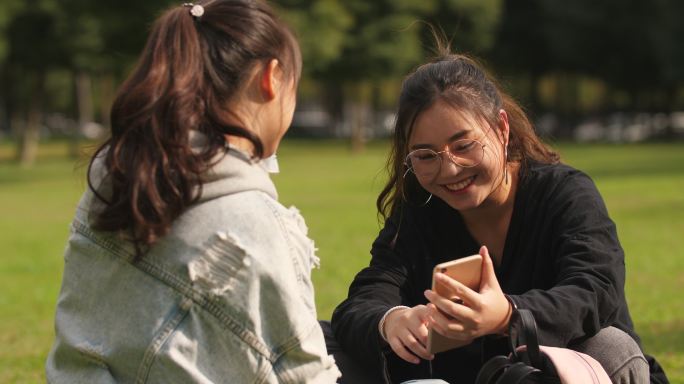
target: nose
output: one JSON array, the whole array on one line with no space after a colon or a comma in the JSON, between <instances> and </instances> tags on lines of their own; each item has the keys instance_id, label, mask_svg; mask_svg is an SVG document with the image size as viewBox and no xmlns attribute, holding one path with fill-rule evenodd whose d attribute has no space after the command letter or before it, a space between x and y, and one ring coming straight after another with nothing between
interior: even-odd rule
<instances>
[{"instance_id":1,"label":"nose","mask_svg":"<svg viewBox=\"0 0 684 384\"><path fill-rule=\"evenodd\" d=\"M460 173L463 167L456 163L451 154L447 151L441 152L442 158L441 165L440 174L443 172L450 175Z\"/></svg>"}]
</instances>

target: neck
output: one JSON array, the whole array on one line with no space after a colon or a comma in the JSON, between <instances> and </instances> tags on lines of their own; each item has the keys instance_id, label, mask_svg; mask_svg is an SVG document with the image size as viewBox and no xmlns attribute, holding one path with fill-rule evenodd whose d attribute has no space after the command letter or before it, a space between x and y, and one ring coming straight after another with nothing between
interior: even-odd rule
<instances>
[{"instance_id":1,"label":"neck","mask_svg":"<svg viewBox=\"0 0 684 384\"><path fill-rule=\"evenodd\" d=\"M255 130L258 125L258 113L255 113L255 106L250 102L243 98L237 101L233 101L229 109L230 113L226 118L226 123L237 127L241 127L254 133L259 134L259 132ZM251 156L254 155L255 148L251 141L243 137L229 134L226 134L225 137L230 147L240 150Z\"/></svg>"},{"instance_id":2,"label":"neck","mask_svg":"<svg viewBox=\"0 0 684 384\"><path fill-rule=\"evenodd\" d=\"M468 226L494 225L502 220L508 221L512 212L515 199L515 192L517 191L519 163L510 163L508 166L508 182L502 174L502 180L485 201L479 207L466 211L460 212Z\"/></svg>"},{"instance_id":3,"label":"neck","mask_svg":"<svg viewBox=\"0 0 684 384\"><path fill-rule=\"evenodd\" d=\"M226 134L225 136L230 148L234 148L246 153L250 156L254 156L255 150L254 145L247 139L239 136L231 135Z\"/></svg>"}]
</instances>

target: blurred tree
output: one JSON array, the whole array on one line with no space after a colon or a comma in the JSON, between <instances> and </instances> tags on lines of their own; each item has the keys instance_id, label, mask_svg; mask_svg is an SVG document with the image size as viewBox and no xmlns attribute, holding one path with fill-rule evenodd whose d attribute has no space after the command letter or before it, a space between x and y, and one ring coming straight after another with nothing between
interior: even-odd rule
<instances>
[{"instance_id":1,"label":"blurred tree","mask_svg":"<svg viewBox=\"0 0 684 384\"><path fill-rule=\"evenodd\" d=\"M113 100L114 84L131 65L144 45L150 23L161 10L173 4L181 7L181 4L167 0L150 0L143 2L124 0L115 1L109 0L102 0L95 2L88 0L61 0L62 26L64 36L69 36L66 45L70 53L70 66L74 74L78 120L81 125L92 121L94 116L92 91L93 75L98 78L100 86L100 118L106 127L109 122L109 106Z\"/></svg>"},{"instance_id":2,"label":"blurred tree","mask_svg":"<svg viewBox=\"0 0 684 384\"><path fill-rule=\"evenodd\" d=\"M7 66L7 58L9 51L9 43L6 32L8 26L16 14L23 6L23 0L1 0L0 5L3 10L0 14L0 134L5 130L9 129L10 125L10 120L8 104L9 100L8 93L9 70Z\"/></svg>"},{"instance_id":3,"label":"blurred tree","mask_svg":"<svg viewBox=\"0 0 684 384\"><path fill-rule=\"evenodd\" d=\"M339 58L345 38L353 21L352 16L339 0L279 0L274 2L278 13L295 31L302 50L303 60L305 64L303 69L305 76L323 71L330 63Z\"/></svg>"},{"instance_id":4,"label":"blurred tree","mask_svg":"<svg viewBox=\"0 0 684 384\"><path fill-rule=\"evenodd\" d=\"M543 105L574 115L588 104L580 102L582 81L593 79L605 108L668 110L682 106L684 75L684 27L678 17L684 13L684 2L677 0L617 0L564 2L560 0L427 0L420 2L409 0L274 0L278 13L295 28L302 47L305 83L309 89L318 88L336 125L352 132L354 149L363 145L366 127L373 123L374 111L394 103L399 80L413 67L434 53L434 40L428 24L442 30L457 52L473 53L492 60L499 72L524 81L515 83L535 112ZM150 23L163 8L183 5L175 0L98 0L2 0L0 21L0 128L3 121L27 122L14 124L20 137L19 157L30 163L31 147L42 120L42 105L59 97L61 102L47 103L50 108L74 104L72 112L81 124L97 119L106 125L115 86L131 66L143 46ZM64 92L52 91L54 74L64 83L70 77L73 84L73 96L64 101ZM555 95L542 104L540 98L540 84L544 84L545 95Z\"/></svg>"},{"instance_id":5,"label":"blurred tree","mask_svg":"<svg viewBox=\"0 0 684 384\"><path fill-rule=\"evenodd\" d=\"M59 24L61 35L65 37L64 44L69 53L68 67L71 72L74 85L75 114L78 125L71 133L70 156L78 157L78 144L80 136L85 129L85 125L95 121L92 84L92 74L107 73L113 70L112 61L108 60L104 48L103 26L104 22L103 18L98 18L92 9L91 2L85 2L81 0L61 0Z\"/></svg>"},{"instance_id":6,"label":"blurred tree","mask_svg":"<svg viewBox=\"0 0 684 384\"><path fill-rule=\"evenodd\" d=\"M578 0L571 2L563 2L559 0L548 0L540 2L543 14L542 28L541 32L545 39L549 63L552 70L546 72L554 74L556 85L555 110L562 116L565 123L561 127L566 129L560 132L560 136L566 135L575 125L575 121L580 111L579 88L582 75L598 76L595 72L597 58L601 56L605 50L603 45L605 40L595 38L604 35L607 23L605 2L598 2L591 0ZM534 102L531 106L535 112L539 108L538 97L539 88L538 84L531 84L530 93L533 97ZM539 78L534 79L538 82Z\"/></svg>"},{"instance_id":7,"label":"blurred tree","mask_svg":"<svg viewBox=\"0 0 684 384\"><path fill-rule=\"evenodd\" d=\"M49 1L33 1L26 3L26 7L17 13L7 27L6 34L9 49L5 65L7 73L5 86L8 96L7 104L13 121L19 137L17 159L23 165L31 165L35 159L40 129L42 125L46 78L49 70L62 66L69 60L58 33L56 4Z\"/></svg>"},{"instance_id":8,"label":"blurred tree","mask_svg":"<svg viewBox=\"0 0 684 384\"><path fill-rule=\"evenodd\" d=\"M71 71L74 87L74 112L81 128L95 119L93 88L93 75L99 80L101 115L103 122L108 123L109 106L113 97L115 79L128 69L143 46L149 24L159 10L173 2L166 0L150 0L142 3L129 0L103 0L96 2L85 0L30 0L19 5L13 0L3 0L9 4L14 4L15 13L10 19L0 41L0 61L4 86L2 93L5 107L13 115L11 119L19 137L17 154L21 164L30 164L33 160L43 118L43 108L49 96L46 90L46 79L51 71L67 69ZM76 146L72 145L72 152L76 155ZM77 138L79 132L74 132L73 138ZM3 21L0 17L0 29Z\"/></svg>"},{"instance_id":9,"label":"blurred tree","mask_svg":"<svg viewBox=\"0 0 684 384\"><path fill-rule=\"evenodd\" d=\"M328 47L329 56L307 61L308 73L323 86L327 108L336 124L347 123L351 133L353 150L359 150L363 147L367 126L377 123L373 113L380 107L381 89L389 79L399 80L413 67L422 62L428 52L434 53L434 38L426 24L452 33L458 46L470 50L477 47L481 50L488 48L494 40L494 28L499 18L500 0L469 0L465 1L447 0L428 0L420 2L409 0L381 0L370 2L362 0L348 0L341 6L332 7L333 0L322 2L335 11L324 14L333 18L336 22L317 21L312 23L311 19L301 18L304 22L298 24L303 44L305 50L309 45L305 36L311 36L317 43ZM289 13L294 5L305 14L317 6L305 5L312 2L292 1L279 1L286 6ZM327 33L319 33L321 24L330 29Z\"/></svg>"},{"instance_id":10,"label":"blurred tree","mask_svg":"<svg viewBox=\"0 0 684 384\"><path fill-rule=\"evenodd\" d=\"M339 59L342 54L342 50L353 22L352 15L341 0L276 0L276 7L283 19L289 23L295 31L302 50L303 62L303 79L302 84L312 83L319 84L329 66L334 62ZM337 116L337 104L342 102L341 98L335 100L331 103L324 98L323 103L325 109ZM321 92L316 85L313 93L320 94ZM305 87L299 87L301 91ZM307 95L310 99L312 95Z\"/></svg>"},{"instance_id":11,"label":"blurred tree","mask_svg":"<svg viewBox=\"0 0 684 384\"><path fill-rule=\"evenodd\" d=\"M571 47L576 49L575 37L578 32L571 27L569 34L566 27L558 28L553 16L554 6L548 5L556 0L539 0L519 1L505 0L503 5L502 20L498 30L497 37L490 56L502 72L512 74L523 77L528 83L521 95L533 111L541 110L538 91L541 78L552 71L560 70L559 66L571 67L570 63L561 64L558 56L565 56L563 49ZM581 11L577 16L577 9L583 9L581 5L576 7L570 5L568 13L573 20L581 19L585 16ZM580 55L575 49L574 54L581 58L586 56ZM579 26L571 22L565 22L574 27ZM549 32L555 37L550 39ZM566 21L561 18L561 23ZM581 2L586 0L577 0Z\"/></svg>"},{"instance_id":12,"label":"blurred tree","mask_svg":"<svg viewBox=\"0 0 684 384\"><path fill-rule=\"evenodd\" d=\"M425 45L434 46L433 42L424 40L427 29L422 25L414 26L417 20L439 25L444 24L458 36L458 44L467 48L486 47L491 39L487 32L498 17L496 11L499 0L476 1L432 0L417 2L411 0L379 1L347 0L278 0L275 6L298 33L305 62L305 76L322 85L332 113L337 121L350 121L356 149L363 143L365 126L371 123L373 111L380 103L381 88L391 79L400 78L413 66L421 62L426 52ZM108 107L113 96L113 86L133 61L144 43L149 23L162 8L171 5L181 6L176 2L168 0L152 0L142 3L131 0L103 0L96 2L88 0L34 0L30 3L33 10L36 4L50 4L50 47L60 49L38 49L44 54L41 63L53 68L68 68L72 73L74 84L74 113L81 125L95 118L93 100L99 100L99 105ZM103 107L100 113L103 123L108 121L108 108ZM17 45L32 38L24 34L14 40ZM93 88L104 90L99 97L93 97ZM17 64L25 59L15 55ZM2 44L0 40L0 58L2 53ZM11 3L20 0L3 0Z\"/></svg>"},{"instance_id":13,"label":"blurred tree","mask_svg":"<svg viewBox=\"0 0 684 384\"><path fill-rule=\"evenodd\" d=\"M627 108L633 110L644 110L657 109L653 99L649 100L648 94L652 94L656 90L664 90L667 84L674 79L673 69L668 63L668 51L678 37L674 33L674 26L668 23L669 17L675 2L668 0L656 0L645 2L638 0L606 0L603 4L602 14L608 22L602 22L600 31L595 35L603 38L592 40L600 42L597 54L591 57L602 58L586 68L587 72L603 79L615 90L625 92L630 96Z\"/></svg>"},{"instance_id":14,"label":"blurred tree","mask_svg":"<svg viewBox=\"0 0 684 384\"><path fill-rule=\"evenodd\" d=\"M669 68L667 72L672 78L668 79L667 90L667 100L668 110L672 111L679 108L684 108L684 103L682 91L682 87L684 87L684 39L681 37L684 36L684 23L681 22L681 16L684 15L684 2L677 0L668 0L667 4L667 18L662 22L666 23L671 30L670 36L670 44L667 50L667 62Z\"/></svg>"},{"instance_id":15,"label":"blurred tree","mask_svg":"<svg viewBox=\"0 0 684 384\"><path fill-rule=\"evenodd\" d=\"M648 3L638 0L607 0L599 2L591 0L578 0L571 2L556 0L531 0L522 2L510 0L504 2L503 19L492 54L497 66L518 74L526 74L530 81L528 92L530 103L535 110L539 108L538 92L540 79L546 75L556 75L558 95L554 109L577 115L579 107L577 87L583 76L600 79L609 87L604 108L620 107L632 110L641 109L656 109L660 99L656 94L662 94L677 80L678 66L674 47L680 39L677 28L681 28L678 18L682 13L682 6L678 0L656 0ZM628 94L627 104L615 105L611 96L617 92Z\"/></svg>"},{"instance_id":16,"label":"blurred tree","mask_svg":"<svg viewBox=\"0 0 684 384\"><path fill-rule=\"evenodd\" d=\"M377 109L379 89L383 80L403 77L410 68L420 62L422 57L422 48L420 38L420 29L414 25L416 20L433 11L436 5L435 1L412 2L407 0L397 1L377 1L369 2L359 0L347 2L347 6L355 17L355 23L345 43L343 53L339 60L328 68L324 76L328 91L343 96L342 109L346 121L350 124L352 151L359 151L363 148L369 125L374 124L373 112Z\"/></svg>"},{"instance_id":17,"label":"blurred tree","mask_svg":"<svg viewBox=\"0 0 684 384\"><path fill-rule=\"evenodd\" d=\"M424 19L431 25L442 30L450 41L454 52L473 53L479 56L488 53L495 41L497 29L501 18L502 0L437 0L435 9ZM429 33L425 35L426 47L434 46L434 37ZM430 31L426 29L426 33Z\"/></svg>"},{"instance_id":18,"label":"blurred tree","mask_svg":"<svg viewBox=\"0 0 684 384\"><path fill-rule=\"evenodd\" d=\"M407 0L382 0L370 2L362 0L349 0L344 2L343 12L345 23L341 25L341 38L333 41L338 48L336 57L324 63L314 65L310 73L313 79L322 84L329 111L338 126L343 120L351 124L352 149L359 150L363 147L366 126L371 124L374 100L378 99L378 89L383 80L390 78L398 78L405 74L408 69L420 61L422 51L418 29L411 26L418 19L433 10L435 6L435 0L419 2ZM345 22L349 14L349 23Z\"/></svg>"}]
</instances>

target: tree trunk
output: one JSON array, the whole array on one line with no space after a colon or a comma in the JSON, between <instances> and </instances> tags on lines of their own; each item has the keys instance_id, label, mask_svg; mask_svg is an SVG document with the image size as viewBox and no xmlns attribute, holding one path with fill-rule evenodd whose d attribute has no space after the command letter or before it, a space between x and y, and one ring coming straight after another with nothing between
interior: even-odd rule
<instances>
[{"instance_id":1,"label":"tree trunk","mask_svg":"<svg viewBox=\"0 0 684 384\"><path fill-rule=\"evenodd\" d=\"M41 71L36 74L34 87L32 91L26 121L20 133L20 138L18 142L18 160L21 166L30 166L34 163L37 156L40 128L43 117L43 104L45 89L45 73Z\"/></svg>"},{"instance_id":2,"label":"tree trunk","mask_svg":"<svg viewBox=\"0 0 684 384\"><path fill-rule=\"evenodd\" d=\"M4 93L0 90L0 139L9 131L9 119L7 106Z\"/></svg>"},{"instance_id":3,"label":"tree trunk","mask_svg":"<svg viewBox=\"0 0 684 384\"><path fill-rule=\"evenodd\" d=\"M677 85L671 84L666 87L665 94L665 107L664 111L669 118L676 109L677 91ZM669 122L666 126L663 134L666 139L671 139L676 137L674 126L671 119L668 118Z\"/></svg>"},{"instance_id":4,"label":"tree trunk","mask_svg":"<svg viewBox=\"0 0 684 384\"><path fill-rule=\"evenodd\" d=\"M90 74L83 70L77 70L74 76L74 80L78 119L78 128L72 133L69 148L69 155L73 158L78 158L80 154L79 151L79 145L80 139L86 128L86 125L93 122L92 82Z\"/></svg>"},{"instance_id":5,"label":"tree trunk","mask_svg":"<svg viewBox=\"0 0 684 384\"><path fill-rule=\"evenodd\" d=\"M344 91L339 82L326 82L324 85L324 90L323 105L330 118L330 126L327 133L333 134L336 137L340 137L343 131L345 115L344 114Z\"/></svg>"},{"instance_id":6,"label":"tree trunk","mask_svg":"<svg viewBox=\"0 0 684 384\"><path fill-rule=\"evenodd\" d=\"M529 75L529 110L532 114L532 118L540 115L541 109L541 103L539 95L539 85L541 77L541 74L535 71L531 71Z\"/></svg>"},{"instance_id":7,"label":"tree trunk","mask_svg":"<svg viewBox=\"0 0 684 384\"><path fill-rule=\"evenodd\" d=\"M111 128L111 107L113 102L115 91L114 78L111 73L107 73L101 78L100 83L100 108L101 122L104 127L109 131Z\"/></svg>"},{"instance_id":8,"label":"tree trunk","mask_svg":"<svg viewBox=\"0 0 684 384\"><path fill-rule=\"evenodd\" d=\"M359 84L353 87L352 97L353 101L348 102L348 117L351 124L351 149L353 153L358 153L364 150L367 137L367 128L371 115L371 106L370 95L365 84Z\"/></svg>"},{"instance_id":9,"label":"tree trunk","mask_svg":"<svg viewBox=\"0 0 684 384\"><path fill-rule=\"evenodd\" d=\"M572 138L579 113L579 76L565 72L563 72L556 76L558 82L557 89L557 97L556 95L557 104L556 108L563 122L560 127L559 137L564 138Z\"/></svg>"},{"instance_id":10,"label":"tree trunk","mask_svg":"<svg viewBox=\"0 0 684 384\"><path fill-rule=\"evenodd\" d=\"M3 65L0 65L0 137L5 134L10 134L11 126L11 109L9 105L11 88L9 82L9 78L7 66Z\"/></svg>"},{"instance_id":11,"label":"tree trunk","mask_svg":"<svg viewBox=\"0 0 684 384\"><path fill-rule=\"evenodd\" d=\"M359 153L363 151L365 147L366 137L366 126L368 118L368 105L361 102L354 102L350 104L351 132L351 148L353 153Z\"/></svg>"}]
</instances>

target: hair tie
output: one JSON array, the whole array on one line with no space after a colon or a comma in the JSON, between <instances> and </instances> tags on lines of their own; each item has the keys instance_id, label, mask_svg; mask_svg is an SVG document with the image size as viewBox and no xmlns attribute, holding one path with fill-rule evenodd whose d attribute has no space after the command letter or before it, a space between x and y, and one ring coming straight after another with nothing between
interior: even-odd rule
<instances>
[{"instance_id":1,"label":"hair tie","mask_svg":"<svg viewBox=\"0 0 684 384\"><path fill-rule=\"evenodd\" d=\"M201 17L204 13L204 8L202 5L191 3L184 3L183 6L189 8L191 8L190 9L189 13L196 19Z\"/></svg>"}]
</instances>

